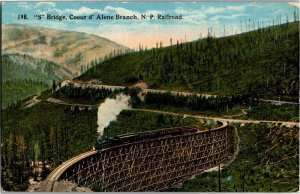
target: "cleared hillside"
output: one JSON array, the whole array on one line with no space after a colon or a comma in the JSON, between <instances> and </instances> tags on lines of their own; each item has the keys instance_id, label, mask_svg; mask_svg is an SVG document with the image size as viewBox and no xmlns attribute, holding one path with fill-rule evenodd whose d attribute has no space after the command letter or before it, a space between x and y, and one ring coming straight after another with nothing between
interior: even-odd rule
<instances>
[{"instance_id":1,"label":"cleared hillside","mask_svg":"<svg viewBox=\"0 0 300 194\"><path fill-rule=\"evenodd\" d=\"M126 50L127 48L105 38L94 35L87 34L79 32L60 30L47 28L13 24L11 24L2 26L2 52L10 54L15 53L30 55L35 58L44 59L53 62L70 71L73 76L82 73L82 68L84 71L93 60L99 60L99 58L103 58L111 53L119 51L120 52Z\"/></svg>"},{"instance_id":2,"label":"cleared hillside","mask_svg":"<svg viewBox=\"0 0 300 194\"><path fill-rule=\"evenodd\" d=\"M226 94L247 94L270 97L283 97L294 100L298 99L299 83L298 79L299 71L299 22L294 22L232 36L220 38L207 38L184 44L176 44L173 46L137 52L119 56L99 64L83 74L79 79L87 80L90 79L99 79L105 83L127 85L135 82L139 80L144 80L153 88L192 91L205 93Z\"/></svg>"}]
</instances>

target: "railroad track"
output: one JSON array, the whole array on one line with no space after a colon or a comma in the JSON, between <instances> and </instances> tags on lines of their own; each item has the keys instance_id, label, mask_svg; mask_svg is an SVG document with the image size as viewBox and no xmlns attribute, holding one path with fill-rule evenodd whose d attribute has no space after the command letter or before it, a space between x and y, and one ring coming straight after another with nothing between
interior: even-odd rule
<instances>
[{"instance_id":1,"label":"railroad track","mask_svg":"<svg viewBox=\"0 0 300 194\"><path fill-rule=\"evenodd\" d=\"M42 191L47 192L57 192L53 189L57 187L54 185L58 182L62 174L69 168L74 164L81 160L97 153L99 151L95 150L91 150L76 156L66 161L53 170L44 181L44 185L42 187ZM212 130L218 130L224 128L228 126L228 123L226 122L219 122L220 125L214 129ZM209 131L210 130L206 130L204 131L199 131L195 133L201 133ZM132 143L126 143L123 145L119 145L115 147L119 147ZM111 148L105 148L101 151L104 151ZM150 140L145 140L141 142L152 141ZM137 143L140 141L137 141L133 143Z\"/></svg>"},{"instance_id":2,"label":"railroad track","mask_svg":"<svg viewBox=\"0 0 300 194\"><path fill-rule=\"evenodd\" d=\"M51 172L45 180L45 184L42 189L43 191L52 192L53 192L54 186L55 184L58 180L62 173L72 165L78 161L89 156L94 154L98 152L95 150L91 150L81 154L74 157L69 160L68 160L60 165Z\"/></svg>"},{"instance_id":3,"label":"railroad track","mask_svg":"<svg viewBox=\"0 0 300 194\"><path fill-rule=\"evenodd\" d=\"M295 126L300 127L300 123L298 122L285 121L267 120L263 120L245 119L233 119L218 117L203 116L197 115L186 114L160 110L150 109L142 109L130 108L126 110L139 111L150 112L161 113L166 114L183 116L190 117L198 118L203 119L209 119L221 121L231 123L251 123L256 124L265 123L276 124L280 124L288 126Z\"/></svg>"}]
</instances>

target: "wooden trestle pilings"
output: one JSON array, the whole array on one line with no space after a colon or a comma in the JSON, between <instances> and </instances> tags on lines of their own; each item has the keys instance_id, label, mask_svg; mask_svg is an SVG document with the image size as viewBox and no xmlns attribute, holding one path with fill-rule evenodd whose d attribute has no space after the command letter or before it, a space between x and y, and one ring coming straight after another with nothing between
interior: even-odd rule
<instances>
[{"instance_id":1,"label":"wooden trestle pilings","mask_svg":"<svg viewBox=\"0 0 300 194\"><path fill-rule=\"evenodd\" d=\"M227 161L230 154L230 130L226 122L222 122L222 126L211 130L175 136L170 136L125 144L109 148L94 152L75 162L68 164L66 168L60 166L61 172L52 174L59 174L58 177L53 178L53 180L68 180L83 186L88 187L95 185L101 186L104 191L157 191L177 185L188 179L193 175L198 174L205 170ZM53 187L51 190L47 189L44 191L52 191ZM48 180L52 179L48 177Z\"/></svg>"}]
</instances>

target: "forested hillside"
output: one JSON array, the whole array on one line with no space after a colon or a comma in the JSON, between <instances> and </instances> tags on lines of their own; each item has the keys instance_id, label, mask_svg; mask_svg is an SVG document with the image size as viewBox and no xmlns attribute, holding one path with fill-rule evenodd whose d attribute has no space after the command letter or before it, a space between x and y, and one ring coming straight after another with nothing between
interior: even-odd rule
<instances>
[{"instance_id":1,"label":"forested hillside","mask_svg":"<svg viewBox=\"0 0 300 194\"><path fill-rule=\"evenodd\" d=\"M62 80L71 77L72 73L67 69L57 64L47 60L42 59L38 59L28 55L22 54L4 54L2 57L2 81L9 81L17 79L29 79L34 80L38 79L44 82L50 83L54 80Z\"/></svg>"},{"instance_id":2,"label":"forested hillside","mask_svg":"<svg viewBox=\"0 0 300 194\"><path fill-rule=\"evenodd\" d=\"M299 189L299 160L298 156L299 152L299 127L288 128L284 126L278 126L261 124L261 125L246 124L246 125L237 127L240 141L239 146L239 152L234 161L219 173L218 171L208 172L198 175L182 184L179 188L173 188L164 190L170 192L221 192L248 192L297 192Z\"/></svg>"},{"instance_id":3,"label":"forested hillside","mask_svg":"<svg viewBox=\"0 0 300 194\"><path fill-rule=\"evenodd\" d=\"M15 54L4 54L2 57L2 108L4 108L8 105L17 101L25 98L34 94L37 94L49 87L53 80L60 81L67 78L71 76L72 73L65 68L61 67L53 62L42 59L37 59L27 55Z\"/></svg>"},{"instance_id":4,"label":"forested hillside","mask_svg":"<svg viewBox=\"0 0 300 194\"><path fill-rule=\"evenodd\" d=\"M12 81L8 81L2 82L2 109L6 108L7 106L20 100L33 95L34 94L38 94L42 92L44 90L50 86L47 83L35 80L10 80Z\"/></svg>"},{"instance_id":5,"label":"forested hillside","mask_svg":"<svg viewBox=\"0 0 300 194\"><path fill-rule=\"evenodd\" d=\"M299 22L293 22L256 30L237 35L219 38L215 38L209 37L188 43L181 44L177 41L173 46L148 50L142 50L113 58L97 65L79 77L79 79L99 79L105 83L112 84L120 84L124 85L133 83L139 80L144 80L153 88L177 90L186 90L196 92L222 94L244 94L257 95L263 97L274 98L279 97L291 100L298 100L299 82L298 83L299 68Z\"/></svg>"},{"instance_id":6,"label":"forested hillside","mask_svg":"<svg viewBox=\"0 0 300 194\"><path fill-rule=\"evenodd\" d=\"M49 172L49 168L45 165L50 165L52 169L59 165L61 162L81 153L91 149L98 137L96 129L97 127L97 108L87 109L81 110L77 107L52 104L41 102L33 106L25 108L24 103L27 99L18 102L18 103L9 107L2 111L2 125L1 136L2 148L1 162L2 166L1 170L2 188L7 191L23 191L27 189L29 185L28 181L29 177L38 177L39 172L33 172L30 166L32 161L37 160L43 162L41 177L45 179Z\"/></svg>"},{"instance_id":7,"label":"forested hillside","mask_svg":"<svg viewBox=\"0 0 300 194\"><path fill-rule=\"evenodd\" d=\"M70 79L82 73L92 66L98 61L102 61L125 52L131 52L125 47L105 38L84 33L31 26L15 24L2 25L3 30L2 37L2 79L3 83L2 100L2 108L6 107L10 104L18 101L32 95L37 94L46 89L53 80L60 81L66 79Z\"/></svg>"}]
</instances>

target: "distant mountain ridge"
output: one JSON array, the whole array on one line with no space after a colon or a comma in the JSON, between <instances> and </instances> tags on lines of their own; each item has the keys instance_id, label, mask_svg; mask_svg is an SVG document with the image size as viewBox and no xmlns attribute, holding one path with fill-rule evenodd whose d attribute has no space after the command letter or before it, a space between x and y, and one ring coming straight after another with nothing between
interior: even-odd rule
<instances>
[{"instance_id":1,"label":"distant mountain ridge","mask_svg":"<svg viewBox=\"0 0 300 194\"><path fill-rule=\"evenodd\" d=\"M38 93L49 87L53 80L60 81L73 78L82 73L99 61L108 56L117 55L129 49L105 38L79 32L68 31L41 27L37 27L15 24L10 24L6 25L2 25L2 100L2 109L10 104L22 99Z\"/></svg>"},{"instance_id":2,"label":"distant mountain ridge","mask_svg":"<svg viewBox=\"0 0 300 194\"><path fill-rule=\"evenodd\" d=\"M42 27L30 26L15 24L2 25L2 53L7 54L24 54L39 59L47 60L57 64L71 72L71 75L65 74L68 76L73 77L81 73L88 68L93 60L103 58L111 53L118 51L123 51L128 50L128 48L102 37L97 36L80 32L61 30Z\"/></svg>"}]
</instances>

